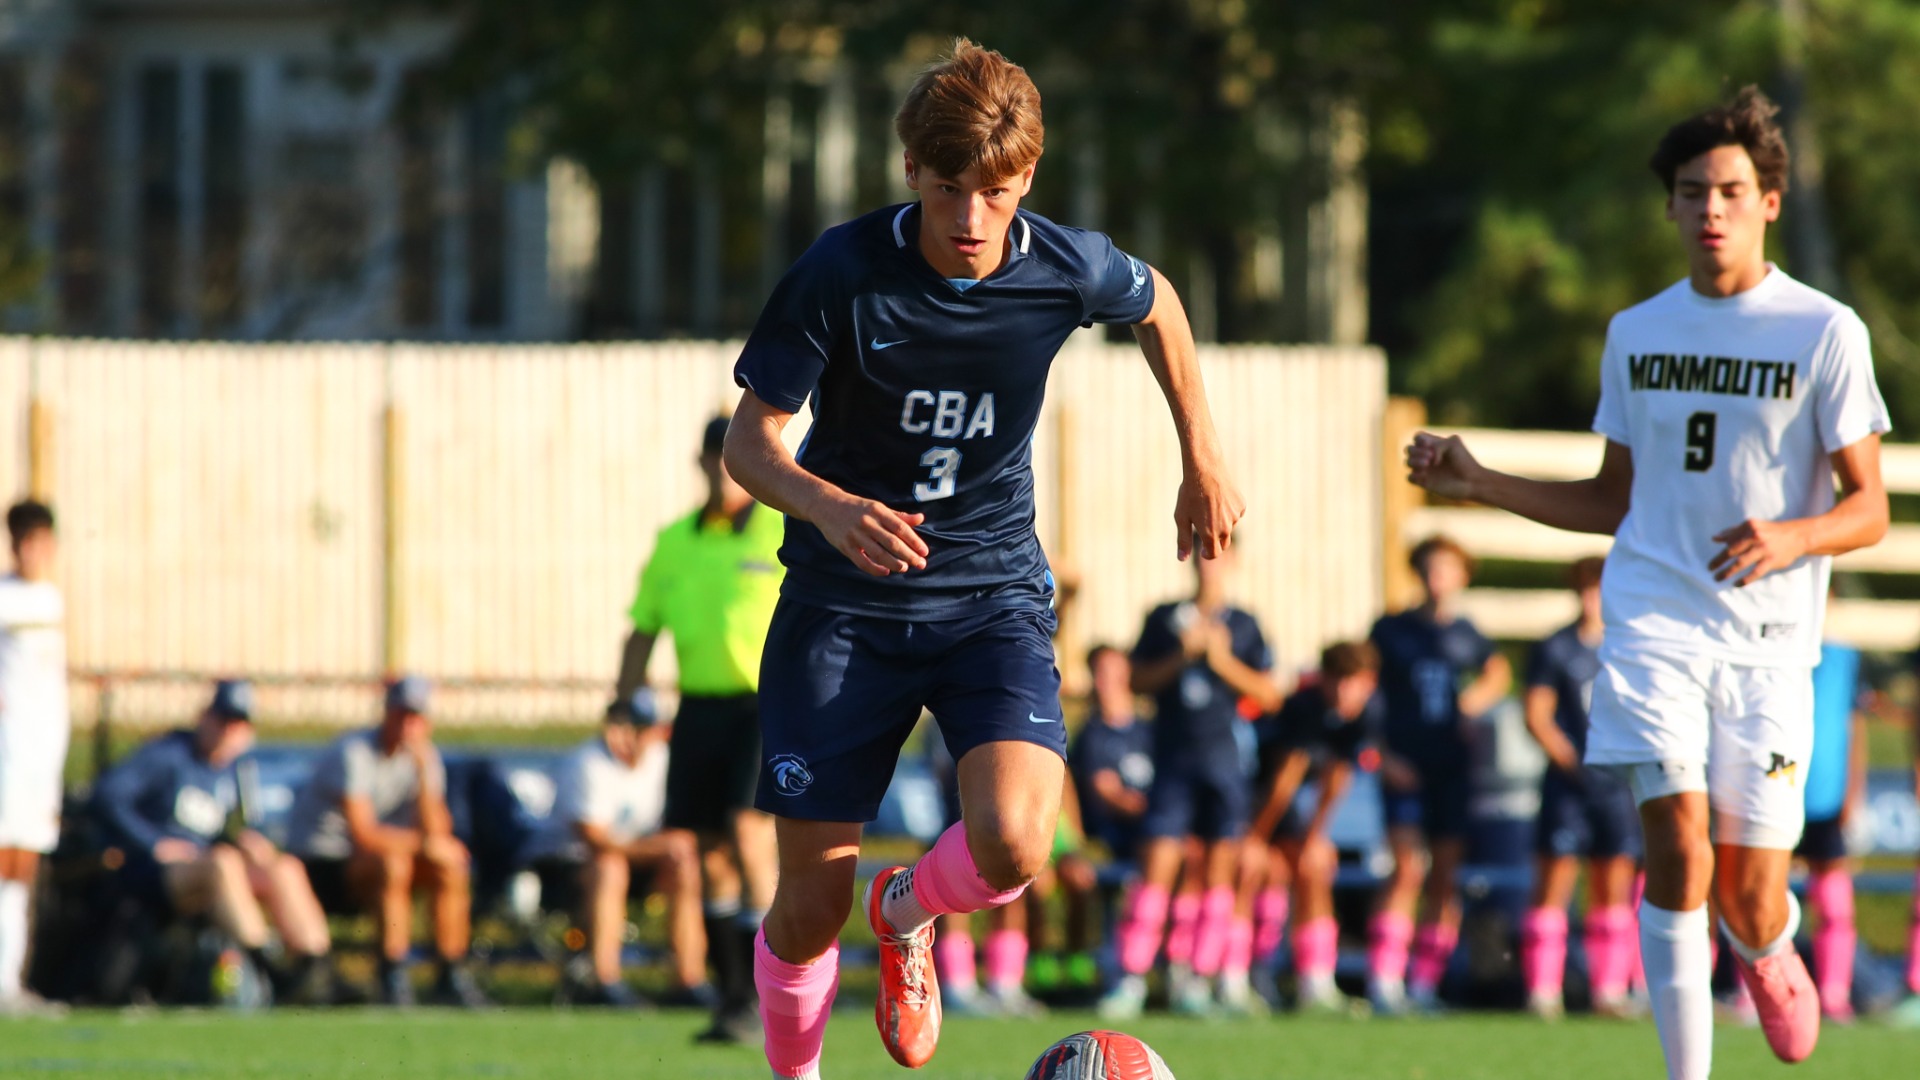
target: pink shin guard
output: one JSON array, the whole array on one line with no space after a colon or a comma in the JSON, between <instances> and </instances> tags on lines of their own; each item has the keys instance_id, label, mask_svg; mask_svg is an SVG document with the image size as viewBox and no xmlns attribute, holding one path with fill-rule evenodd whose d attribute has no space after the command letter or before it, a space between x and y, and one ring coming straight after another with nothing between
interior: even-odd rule
<instances>
[{"instance_id":1,"label":"pink shin guard","mask_svg":"<svg viewBox=\"0 0 1920 1080\"><path fill-rule=\"evenodd\" d=\"M1117 936L1118 961L1126 974L1139 975L1149 971L1159 950L1169 908L1169 894L1165 888L1148 884L1142 884L1135 889Z\"/></svg>"},{"instance_id":2,"label":"pink shin guard","mask_svg":"<svg viewBox=\"0 0 1920 1080\"><path fill-rule=\"evenodd\" d=\"M1294 934L1295 969L1301 979L1329 977L1335 973L1338 955L1338 925L1332 917L1321 917L1296 927Z\"/></svg>"},{"instance_id":3,"label":"pink shin guard","mask_svg":"<svg viewBox=\"0 0 1920 1080\"><path fill-rule=\"evenodd\" d=\"M768 947L763 930L754 939L754 972L765 1036L764 1054L776 1077L800 1077L817 1071L827 1023L837 988L839 950L837 943L811 964L791 964L775 956Z\"/></svg>"},{"instance_id":4,"label":"pink shin guard","mask_svg":"<svg viewBox=\"0 0 1920 1080\"><path fill-rule=\"evenodd\" d=\"M937 976L942 985L963 991L977 987L975 940L964 926L952 929L942 926L936 934L933 949Z\"/></svg>"},{"instance_id":5,"label":"pink shin guard","mask_svg":"<svg viewBox=\"0 0 1920 1080\"><path fill-rule=\"evenodd\" d=\"M1385 911L1376 914L1370 923L1368 966L1372 978L1396 981L1404 980L1408 966L1409 945L1414 934L1411 917L1398 912Z\"/></svg>"},{"instance_id":6,"label":"pink shin guard","mask_svg":"<svg viewBox=\"0 0 1920 1080\"><path fill-rule=\"evenodd\" d=\"M1408 981L1410 987L1425 989L1438 988L1458 941L1458 928L1444 924L1430 923L1420 927L1415 937L1414 950Z\"/></svg>"},{"instance_id":7,"label":"pink shin guard","mask_svg":"<svg viewBox=\"0 0 1920 1080\"><path fill-rule=\"evenodd\" d=\"M1915 994L1920 994L1920 872L1916 872L1914 894L1914 902L1909 939L1907 981L1909 991Z\"/></svg>"},{"instance_id":8,"label":"pink shin guard","mask_svg":"<svg viewBox=\"0 0 1920 1080\"><path fill-rule=\"evenodd\" d=\"M1587 913L1585 928L1588 974L1593 995L1603 1000L1616 1000L1626 994L1638 962L1638 926L1632 908L1621 905L1592 910Z\"/></svg>"},{"instance_id":9,"label":"pink shin guard","mask_svg":"<svg viewBox=\"0 0 1920 1080\"><path fill-rule=\"evenodd\" d=\"M985 951L986 980L989 987L996 990L1020 988L1024 980L1029 945L1026 933L1017 930L1003 929L990 932L987 939Z\"/></svg>"},{"instance_id":10,"label":"pink shin guard","mask_svg":"<svg viewBox=\"0 0 1920 1080\"><path fill-rule=\"evenodd\" d=\"M1007 890L997 890L982 878L967 844L963 823L956 823L943 832L934 845L916 864L913 870L913 887L915 899L929 912L940 914L964 914L1002 906L1023 895L1026 884Z\"/></svg>"},{"instance_id":11,"label":"pink shin guard","mask_svg":"<svg viewBox=\"0 0 1920 1080\"><path fill-rule=\"evenodd\" d=\"M1522 921L1520 962L1525 986L1529 994L1559 995L1562 991L1568 939L1568 918L1564 909L1550 907L1529 909ZM1589 920L1588 951L1590 970L1595 964L1593 938Z\"/></svg>"},{"instance_id":12,"label":"pink shin guard","mask_svg":"<svg viewBox=\"0 0 1920 1080\"><path fill-rule=\"evenodd\" d=\"M1204 896L1192 958L1192 966L1196 974L1213 977L1221 970L1235 918L1235 895L1231 888L1222 886L1209 889Z\"/></svg>"},{"instance_id":13,"label":"pink shin guard","mask_svg":"<svg viewBox=\"0 0 1920 1080\"><path fill-rule=\"evenodd\" d=\"M1830 1015L1849 1011L1857 937L1855 925L1854 891L1852 877L1846 870L1832 870L1815 876L1808 882L1808 897L1817 913L1819 926L1813 938L1813 958L1818 977L1818 991L1823 1007Z\"/></svg>"},{"instance_id":14,"label":"pink shin guard","mask_svg":"<svg viewBox=\"0 0 1920 1080\"><path fill-rule=\"evenodd\" d=\"M1200 921L1202 908L1202 899L1200 893L1184 892L1173 897L1171 904L1172 917L1166 945L1167 958L1171 964L1178 966L1191 966L1194 959L1197 927Z\"/></svg>"},{"instance_id":15,"label":"pink shin guard","mask_svg":"<svg viewBox=\"0 0 1920 1080\"><path fill-rule=\"evenodd\" d=\"M1252 944L1252 956L1255 961L1264 963L1276 953L1282 944L1289 906L1288 894L1282 889L1266 889L1257 896L1255 904L1255 934Z\"/></svg>"}]
</instances>

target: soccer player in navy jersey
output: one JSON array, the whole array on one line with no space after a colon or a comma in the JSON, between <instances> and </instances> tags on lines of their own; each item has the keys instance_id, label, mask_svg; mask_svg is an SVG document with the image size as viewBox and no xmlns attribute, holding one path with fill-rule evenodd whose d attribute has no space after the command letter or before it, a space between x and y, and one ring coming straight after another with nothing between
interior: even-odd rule
<instances>
[{"instance_id":1,"label":"soccer player in navy jersey","mask_svg":"<svg viewBox=\"0 0 1920 1080\"><path fill-rule=\"evenodd\" d=\"M1222 972L1235 931L1235 876L1243 838L1252 813L1249 781L1236 731L1244 725L1240 703L1250 701L1253 715L1263 715L1280 705L1281 693L1270 674L1273 657L1255 617L1228 602L1227 579L1231 558L1196 563L1196 591L1191 599L1159 605L1148 614L1133 653L1133 689L1155 697L1154 776L1143 826L1142 878L1119 930L1118 951L1123 976L1100 1005L1106 1019L1137 1016L1145 1000L1145 975L1158 952L1188 836L1205 845L1200 872L1203 891L1189 970L1173 955L1176 1011L1198 1014L1211 1010L1208 982Z\"/></svg>"},{"instance_id":2,"label":"soccer player in navy jersey","mask_svg":"<svg viewBox=\"0 0 1920 1080\"><path fill-rule=\"evenodd\" d=\"M1011 903L1046 863L1063 788L1065 736L1051 639L1050 576L1035 533L1030 445L1053 356L1076 328L1098 322L1131 324L1172 411L1185 468L1174 511L1177 556L1213 558L1226 549L1244 504L1225 472L1184 311L1163 277L1100 234L1063 227L1020 209L1044 143L1038 91L1021 68L965 39L913 84L896 118L907 183L920 197L828 230L779 282L737 363L736 379L745 389L724 445L727 468L756 497L789 515L781 557L788 570L764 654L760 700L764 759L757 805L778 818L780 882L754 953L769 1060L776 1077L817 1077L824 1027L837 983L837 936L851 907L862 823L873 819L903 741L923 706L933 712L957 764L964 815L914 867L886 869L867 890L865 912L883 952L876 1020L891 1056L909 1068L925 1064L936 1048L941 1008L930 956L933 918ZM815 423L796 457L780 439L786 424L810 402Z\"/></svg>"},{"instance_id":3,"label":"soccer player in navy jersey","mask_svg":"<svg viewBox=\"0 0 1920 1080\"><path fill-rule=\"evenodd\" d=\"M1370 928L1370 998L1375 1012L1391 1015L1405 1010L1409 993L1416 1008L1433 1008L1437 988L1457 940L1460 909L1454 881L1463 858L1469 799L1467 724L1501 699L1511 684L1510 665L1457 609L1458 597L1471 579L1472 563L1464 549L1447 537L1436 535L1418 544L1409 557L1425 592L1421 605L1377 620L1369 638L1380 653L1387 759L1382 772L1384 808L1395 867ZM1417 903L1425 917L1416 935L1413 920ZM1414 946L1409 973L1408 944Z\"/></svg>"},{"instance_id":4,"label":"soccer player in navy jersey","mask_svg":"<svg viewBox=\"0 0 1920 1080\"><path fill-rule=\"evenodd\" d=\"M1528 729L1548 757L1535 833L1536 874L1530 909L1522 922L1521 964L1531 1012L1550 1019L1563 1013L1563 980L1569 930L1567 910L1584 856L1588 894L1585 916L1585 947L1593 1010L1606 1015L1623 1015L1638 948L1638 929L1632 894L1641 848L1638 812L1625 781L1584 763L1593 682L1600 670L1599 648L1603 633L1600 598L1603 558L1577 560L1570 569L1570 584L1580 600L1579 618L1533 647L1527 668L1524 712Z\"/></svg>"}]
</instances>

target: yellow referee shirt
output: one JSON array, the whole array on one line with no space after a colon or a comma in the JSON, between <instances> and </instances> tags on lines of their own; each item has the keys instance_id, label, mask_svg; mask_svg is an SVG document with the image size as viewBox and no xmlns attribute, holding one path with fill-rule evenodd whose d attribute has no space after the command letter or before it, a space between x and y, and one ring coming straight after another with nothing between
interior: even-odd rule
<instances>
[{"instance_id":1,"label":"yellow referee shirt","mask_svg":"<svg viewBox=\"0 0 1920 1080\"><path fill-rule=\"evenodd\" d=\"M659 533L654 551L643 570L629 616L636 630L655 637L666 631L673 636L681 693L702 696L727 696L757 691L762 650L784 572L777 556L784 529L783 514L756 502L747 512L745 527L736 529L734 518L721 518L702 524L700 508L671 524Z\"/></svg>"}]
</instances>

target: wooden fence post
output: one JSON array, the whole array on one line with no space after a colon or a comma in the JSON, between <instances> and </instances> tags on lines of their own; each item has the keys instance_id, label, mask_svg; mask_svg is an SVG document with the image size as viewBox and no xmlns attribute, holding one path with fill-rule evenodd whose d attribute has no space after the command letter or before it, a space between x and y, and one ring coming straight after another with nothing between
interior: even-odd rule
<instances>
[{"instance_id":1,"label":"wooden fence post","mask_svg":"<svg viewBox=\"0 0 1920 1080\"><path fill-rule=\"evenodd\" d=\"M393 392L393 354L389 345L385 361L387 372L387 392L383 415L382 474L383 525L382 542L382 658L387 674L393 675L405 670L405 630L404 577L401 567L403 551L405 504L405 416Z\"/></svg>"},{"instance_id":2,"label":"wooden fence post","mask_svg":"<svg viewBox=\"0 0 1920 1080\"><path fill-rule=\"evenodd\" d=\"M1065 581L1056 581L1057 596L1064 595L1068 602L1058 606L1059 629L1056 635L1056 649L1063 679L1063 694L1068 697L1078 696L1086 687L1079 659L1084 655L1085 621L1079 610L1084 585L1079 532L1080 487L1077 413L1072 403L1063 403L1055 413L1057 533L1051 559L1054 566L1065 573Z\"/></svg>"},{"instance_id":3,"label":"wooden fence post","mask_svg":"<svg viewBox=\"0 0 1920 1080\"><path fill-rule=\"evenodd\" d=\"M1425 424L1427 417L1425 405L1418 399L1406 397L1389 397L1382 417L1381 454L1382 601L1386 612L1396 611L1417 602L1418 583L1407 561L1409 547L1405 533L1409 517L1424 504L1424 493L1405 479L1404 449L1413 434Z\"/></svg>"},{"instance_id":4,"label":"wooden fence post","mask_svg":"<svg viewBox=\"0 0 1920 1080\"><path fill-rule=\"evenodd\" d=\"M56 435L53 410L42 391L40 343L37 339L29 345L28 459L28 493L31 498L49 505L53 504L55 484L54 459Z\"/></svg>"}]
</instances>

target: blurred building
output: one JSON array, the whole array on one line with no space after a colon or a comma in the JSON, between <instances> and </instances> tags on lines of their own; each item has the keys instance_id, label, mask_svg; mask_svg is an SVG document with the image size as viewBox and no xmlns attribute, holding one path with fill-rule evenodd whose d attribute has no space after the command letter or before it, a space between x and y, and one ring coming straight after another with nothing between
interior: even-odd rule
<instances>
[{"instance_id":1,"label":"blurred building","mask_svg":"<svg viewBox=\"0 0 1920 1080\"><path fill-rule=\"evenodd\" d=\"M832 62L742 78L703 90L698 107L713 135L658 150L652 163L599 183L568 160L538 160L517 135L509 85L461 105L434 104L432 70L456 37L451 22L409 15L343 35L347 0L0 0L0 331L143 338L501 340L743 335L777 276L820 230L870 206L906 198L890 116L910 70L852 72ZM1037 212L1110 231L1181 286L1199 339L1360 343L1366 340L1364 123L1338 101L1271 126L1272 191L1260 190L1258 219L1196 232L1175 208L1122 202L1138 175L1170 167L1147 140L1120 162L1101 152L1099 115L1051 97L1047 179L1028 202Z\"/></svg>"}]
</instances>

